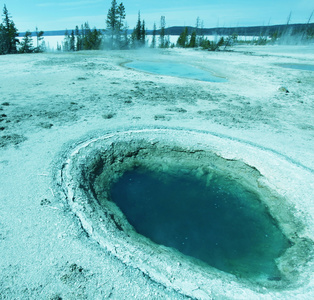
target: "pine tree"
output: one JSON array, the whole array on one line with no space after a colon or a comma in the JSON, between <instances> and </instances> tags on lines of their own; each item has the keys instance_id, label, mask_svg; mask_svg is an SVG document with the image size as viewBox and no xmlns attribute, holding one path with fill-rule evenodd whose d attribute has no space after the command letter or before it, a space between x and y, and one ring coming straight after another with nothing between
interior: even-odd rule
<instances>
[{"instance_id":1,"label":"pine tree","mask_svg":"<svg viewBox=\"0 0 314 300\"><path fill-rule=\"evenodd\" d=\"M88 22L85 22L83 26L82 24L80 32L77 25L76 27L75 34L77 39L76 42L77 47L76 50L99 50L101 45L102 39L102 35L101 31L96 29L97 28L90 29ZM73 31L73 35L74 37L74 33Z\"/></svg>"},{"instance_id":2,"label":"pine tree","mask_svg":"<svg viewBox=\"0 0 314 300\"><path fill-rule=\"evenodd\" d=\"M82 37L78 26L77 25L75 29L76 45L76 51L79 51L83 49L82 44Z\"/></svg>"},{"instance_id":3,"label":"pine tree","mask_svg":"<svg viewBox=\"0 0 314 300\"><path fill-rule=\"evenodd\" d=\"M5 48L6 50L5 43L5 34L4 25L3 27L2 23L0 23L0 55L3 54L5 54Z\"/></svg>"},{"instance_id":4,"label":"pine tree","mask_svg":"<svg viewBox=\"0 0 314 300\"><path fill-rule=\"evenodd\" d=\"M83 45L83 49L86 50L90 50L91 46L90 44L90 40L91 30L88 22L85 22L83 26L82 24L83 32L83 39L82 41Z\"/></svg>"},{"instance_id":5,"label":"pine tree","mask_svg":"<svg viewBox=\"0 0 314 300\"><path fill-rule=\"evenodd\" d=\"M21 43L21 46L19 50L20 53L32 53L34 50L33 46L32 33L30 31L26 31L25 36L24 35L23 39Z\"/></svg>"},{"instance_id":6,"label":"pine tree","mask_svg":"<svg viewBox=\"0 0 314 300\"><path fill-rule=\"evenodd\" d=\"M84 48L84 40L86 35L85 32L84 26L85 25L81 24L81 31L80 29L81 35L81 50L85 49Z\"/></svg>"},{"instance_id":7,"label":"pine tree","mask_svg":"<svg viewBox=\"0 0 314 300\"><path fill-rule=\"evenodd\" d=\"M205 22L201 21L200 26L198 38L197 45L200 46L201 46L203 42L205 37L204 36L204 23Z\"/></svg>"},{"instance_id":8,"label":"pine tree","mask_svg":"<svg viewBox=\"0 0 314 300\"><path fill-rule=\"evenodd\" d=\"M141 27L141 39L140 39L143 46L145 46L146 40L146 31L145 26L145 22L143 19Z\"/></svg>"},{"instance_id":9,"label":"pine tree","mask_svg":"<svg viewBox=\"0 0 314 300\"><path fill-rule=\"evenodd\" d=\"M189 28L185 27L184 31L181 33L177 41L177 46L180 47L181 47L185 48L188 44L188 29Z\"/></svg>"},{"instance_id":10,"label":"pine tree","mask_svg":"<svg viewBox=\"0 0 314 300\"><path fill-rule=\"evenodd\" d=\"M66 28L65 35L63 45L63 51L70 51L70 36L67 29Z\"/></svg>"},{"instance_id":11,"label":"pine tree","mask_svg":"<svg viewBox=\"0 0 314 300\"><path fill-rule=\"evenodd\" d=\"M139 11L138 16L137 24L132 33L132 39L134 43L134 44L138 45L141 39L141 24L140 13Z\"/></svg>"},{"instance_id":12,"label":"pine tree","mask_svg":"<svg viewBox=\"0 0 314 300\"><path fill-rule=\"evenodd\" d=\"M122 2L118 5L116 0L112 0L111 7L108 12L107 17L106 24L107 22L107 29L109 30L109 34L111 37L111 48L118 47L120 47L120 44L122 31L124 27L124 21L126 16L125 9L125 8Z\"/></svg>"},{"instance_id":13,"label":"pine tree","mask_svg":"<svg viewBox=\"0 0 314 300\"><path fill-rule=\"evenodd\" d=\"M102 36L101 31L96 29L97 28L92 28L94 29L90 31L89 38L89 45L90 45L88 50L99 50L102 41L101 36Z\"/></svg>"},{"instance_id":14,"label":"pine tree","mask_svg":"<svg viewBox=\"0 0 314 300\"><path fill-rule=\"evenodd\" d=\"M75 51L75 38L74 31L72 30L70 38L69 50L71 51Z\"/></svg>"},{"instance_id":15,"label":"pine tree","mask_svg":"<svg viewBox=\"0 0 314 300\"><path fill-rule=\"evenodd\" d=\"M156 23L154 23L153 32L151 46L151 48L155 48L156 46L156 34L157 32Z\"/></svg>"},{"instance_id":16,"label":"pine tree","mask_svg":"<svg viewBox=\"0 0 314 300\"><path fill-rule=\"evenodd\" d=\"M117 11L118 19L118 28L119 34L120 34L124 26L124 21L126 17L125 8L122 2L121 2L118 7Z\"/></svg>"},{"instance_id":17,"label":"pine tree","mask_svg":"<svg viewBox=\"0 0 314 300\"><path fill-rule=\"evenodd\" d=\"M188 47L193 48L197 47L196 46L196 38L197 34L196 36L196 31L193 31L191 35L190 41Z\"/></svg>"},{"instance_id":18,"label":"pine tree","mask_svg":"<svg viewBox=\"0 0 314 300\"><path fill-rule=\"evenodd\" d=\"M3 22L0 27L0 54L6 54L17 53L17 45L19 42L17 38L18 36L18 31L14 24L13 20L11 20L9 13L6 7L6 5L4 5L3 12Z\"/></svg>"},{"instance_id":19,"label":"pine tree","mask_svg":"<svg viewBox=\"0 0 314 300\"><path fill-rule=\"evenodd\" d=\"M160 38L159 36L160 42L159 47L162 48L166 48L165 31L166 22L165 20L165 16L161 16L160 27Z\"/></svg>"},{"instance_id":20,"label":"pine tree","mask_svg":"<svg viewBox=\"0 0 314 300\"><path fill-rule=\"evenodd\" d=\"M140 47L145 46L146 40L146 34L145 23L144 19L142 22L141 20L140 11L138 14L138 19L137 24L132 33L132 39L133 47Z\"/></svg>"},{"instance_id":21,"label":"pine tree","mask_svg":"<svg viewBox=\"0 0 314 300\"><path fill-rule=\"evenodd\" d=\"M36 26L36 49L35 47L34 52L43 52L45 47L43 39L44 39L43 34L44 36L44 31L38 31L38 29Z\"/></svg>"},{"instance_id":22,"label":"pine tree","mask_svg":"<svg viewBox=\"0 0 314 300\"><path fill-rule=\"evenodd\" d=\"M118 20L118 16L117 11L118 9L117 2L116 0L112 0L111 7L108 12L107 17L106 24L107 22L107 28L111 31L112 37L114 34L117 26Z\"/></svg>"}]
</instances>

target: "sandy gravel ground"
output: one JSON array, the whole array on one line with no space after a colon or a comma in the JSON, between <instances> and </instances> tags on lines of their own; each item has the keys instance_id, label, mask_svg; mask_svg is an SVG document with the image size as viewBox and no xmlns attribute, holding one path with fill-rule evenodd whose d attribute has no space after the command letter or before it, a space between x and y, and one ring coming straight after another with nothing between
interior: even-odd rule
<instances>
[{"instance_id":1,"label":"sandy gravel ground","mask_svg":"<svg viewBox=\"0 0 314 300\"><path fill-rule=\"evenodd\" d=\"M86 234L65 200L60 197L55 182L64 152L82 140L112 132L132 128L163 127L208 131L272 153L294 167L283 176L291 179L291 186L287 188L287 194L302 195L302 188L304 197L295 199L300 210L312 212L314 165L314 72L282 68L280 63L314 64L314 46L273 46L257 47L239 46L232 52L213 52L188 50L86 52L72 53L53 53L0 56L0 286L0 299L190 299L181 292L153 280L139 269L129 266L101 247ZM182 62L203 68L228 79L227 83L213 83L144 73L125 68L122 64L135 59ZM306 275L308 281L301 287L284 293L264 290L262 295L254 294L258 299L286 299L290 298L309 299L314 296L313 275ZM236 291L233 295L222 290L207 298L222 299L240 298ZM313 220L308 216L308 236L313 235ZM233 155L239 159L244 155L243 151ZM274 177L280 177L274 168ZM268 180L273 174L268 171ZM283 195L285 188L280 186Z\"/></svg>"}]
</instances>

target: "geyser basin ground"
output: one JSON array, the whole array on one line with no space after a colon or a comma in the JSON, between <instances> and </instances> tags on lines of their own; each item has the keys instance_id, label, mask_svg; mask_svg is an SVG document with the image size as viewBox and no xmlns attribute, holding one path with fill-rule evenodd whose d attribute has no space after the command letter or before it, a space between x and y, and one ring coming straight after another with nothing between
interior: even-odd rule
<instances>
[{"instance_id":1,"label":"geyser basin ground","mask_svg":"<svg viewBox=\"0 0 314 300\"><path fill-rule=\"evenodd\" d=\"M285 160L277 153L207 133L182 130L158 129L147 129L109 134L80 144L72 150L62 170L62 185L72 209L79 218L84 228L90 236L126 264L139 269L154 280L189 296L201 299L210 299L212 294L233 295L251 297L262 297L262 293L282 294L305 284L305 275L312 256L312 244L311 230L307 230L306 216L297 203L291 201L293 197L289 190L282 190L289 178L284 175L289 170L303 168ZM250 213L243 211L243 218L253 222L247 232L252 244L240 255L231 252L238 247L239 237L235 240L237 245L232 248L230 244L216 252L212 249L213 254L227 257L225 266L221 266L221 256L209 263L203 256L193 255L173 245L160 245L161 241L154 241L138 233L127 215L112 200L112 195L118 191L117 186L135 170L137 177L148 170L153 181L171 181L179 175L181 181L188 177L192 176L195 185L211 186L222 187L221 179L223 178L225 192L233 194L234 201L242 201L246 197L250 198L249 208ZM235 204L229 204L229 213L223 216L226 222L220 223L218 227L228 223L237 221L232 215L232 210L242 209ZM250 232L256 225L265 236L256 236ZM189 208L192 220L193 210L201 206L195 202ZM219 243L226 243L221 236L217 236ZM225 231L219 227L211 233ZM277 244L276 246L269 244L268 239ZM261 258L262 265L258 262L257 255ZM228 255L220 251L230 251ZM267 176L270 169L272 176ZM133 200L141 198L136 196Z\"/></svg>"},{"instance_id":2,"label":"geyser basin ground","mask_svg":"<svg viewBox=\"0 0 314 300\"><path fill-rule=\"evenodd\" d=\"M111 132L130 130L130 126L139 128L160 127L176 128L184 126L190 130L206 130L245 140L246 144L224 139L204 139L209 148L225 158L241 160L259 170L268 186L284 196L297 212L296 216L306 225L298 237L314 238L313 216L314 166L313 113L314 95L313 72L291 70L279 67L278 63L312 64L314 60L313 46L238 46L231 52L196 51L191 49L157 49L153 51L87 51L68 53L48 53L1 56L0 81L1 109L1 127L6 127L1 131L0 168L1 181L0 206L0 295L8 299L105 299L154 299L188 300L177 289L165 288L131 265L133 258L123 254L121 243L113 244L121 255L118 259L96 243L97 225L89 237L83 229L60 189L58 177L63 164L83 143ZM309 267L302 269L300 281L288 290L261 289L257 294L237 283L238 279L228 281L222 271L209 282L187 277L194 275L181 266L181 276L176 276L177 259L168 269L169 286L175 285L180 278L186 277L192 290L213 285L211 299L314 299L314 265L310 256L295 262L296 267L309 260ZM212 83L167 76L158 76L121 67L122 62L140 60L144 58L193 64L226 76L229 80L225 83ZM170 145L182 136L177 131L166 131L162 139L152 133L151 137ZM156 250L146 257L149 263L160 258ZM108 233L103 245L109 245L115 231ZM289 94L278 91L280 85L290 90ZM197 147L196 139L190 138L192 147ZM167 118L155 120L156 115L163 115ZM113 114L111 119L103 118L105 114ZM309 170L296 164L290 160L297 161ZM247 143L257 144L259 147L250 147ZM187 140L183 144L185 148L191 143ZM261 150L260 146L276 151ZM70 164L75 166L76 155ZM133 262L141 266L140 260Z\"/></svg>"},{"instance_id":3,"label":"geyser basin ground","mask_svg":"<svg viewBox=\"0 0 314 300\"><path fill-rule=\"evenodd\" d=\"M125 66L138 70L161 75L165 75L178 77L185 78L194 79L202 81L217 82L224 82L228 81L224 78L220 77L214 75L209 72L199 68L194 67L190 65L179 63L158 61L154 62L150 61L134 61L125 64Z\"/></svg>"}]
</instances>

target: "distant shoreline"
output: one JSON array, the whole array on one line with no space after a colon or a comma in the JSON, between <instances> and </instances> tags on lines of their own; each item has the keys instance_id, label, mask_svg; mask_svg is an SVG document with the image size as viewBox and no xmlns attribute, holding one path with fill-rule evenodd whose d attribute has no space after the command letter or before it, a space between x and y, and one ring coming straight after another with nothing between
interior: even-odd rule
<instances>
[{"instance_id":1,"label":"distant shoreline","mask_svg":"<svg viewBox=\"0 0 314 300\"><path fill-rule=\"evenodd\" d=\"M279 31L280 32L284 30L292 30L301 31L305 30L310 29L314 30L314 23L310 23L306 24L291 24L264 26L230 27L202 28L198 28L201 34L208 35L228 35L235 34L243 36L250 36L263 35L267 34L269 35ZM186 27L188 28L189 34L197 28L189 26L174 26L165 29L166 35L180 35ZM74 29L67 29L63 30L44 31L44 36L64 36L67 30L70 35L72 31L76 32ZM147 30L146 33L148 35L152 35L154 30ZM25 35L25 32L19 32L19 36L21 37ZM128 34L132 33L134 29L129 29ZM32 32L32 36L36 36L36 32ZM107 31L104 29L98 29L104 32ZM156 32L158 35L160 30L158 29Z\"/></svg>"}]
</instances>

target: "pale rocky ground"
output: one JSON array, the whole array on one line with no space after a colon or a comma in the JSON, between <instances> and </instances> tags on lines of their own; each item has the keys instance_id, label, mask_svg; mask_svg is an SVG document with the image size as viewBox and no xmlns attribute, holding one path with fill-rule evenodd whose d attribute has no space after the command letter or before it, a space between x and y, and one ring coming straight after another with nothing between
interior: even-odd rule
<instances>
[{"instance_id":1,"label":"pale rocky ground","mask_svg":"<svg viewBox=\"0 0 314 300\"><path fill-rule=\"evenodd\" d=\"M175 290L153 281L138 269L126 265L89 238L64 200L59 198L55 186L56 168L62 160L62 153L75 143L89 136L101 135L110 131L157 126L173 128L181 127L192 130L205 130L220 135L234 138L241 142L270 150L296 167L291 174L283 174L291 179L291 189L308 180L312 185L304 198L306 210L314 209L308 199L313 199L314 147L314 72L282 68L275 64L284 63L314 64L314 46L267 46L263 47L239 46L232 52L215 52L173 49L161 51L109 51L69 53L52 53L0 56L0 177L0 299L190 299ZM208 70L229 80L225 83L213 83L144 73L125 68L122 64L133 59L160 60L189 63ZM314 297L314 283L310 275L308 282L298 290L285 293L276 292L270 299L288 299L290 294L292 298L307 299ZM225 297L223 291L214 299L237 298L237 294ZM281 87L286 88L290 93L285 93ZM313 232L312 226L308 231Z\"/></svg>"}]
</instances>

